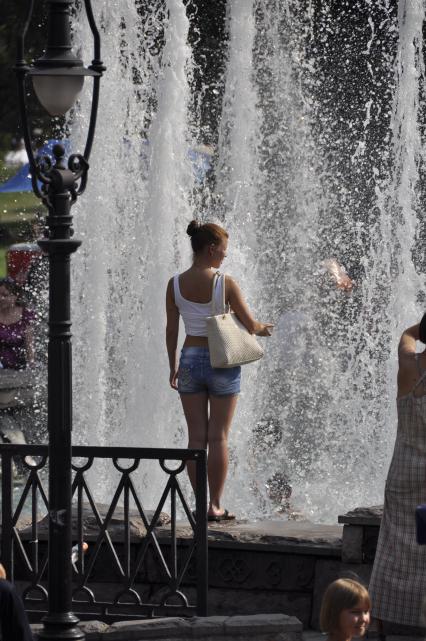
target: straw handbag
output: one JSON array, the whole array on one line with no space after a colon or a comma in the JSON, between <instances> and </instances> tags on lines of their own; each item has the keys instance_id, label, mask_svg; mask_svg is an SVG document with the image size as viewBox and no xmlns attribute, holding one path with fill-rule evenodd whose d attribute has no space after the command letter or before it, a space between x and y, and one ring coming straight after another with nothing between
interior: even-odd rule
<instances>
[{"instance_id":1,"label":"straw handbag","mask_svg":"<svg viewBox=\"0 0 426 641\"><path fill-rule=\"evenodd\" d=\"M248 363L258 360L264 355L264 351L257 341L254 335L250 334L243 324L239 321L235 314L226 311L225 296L225 275L221 275L217 272L213 280L212 295L212 316L207 317L207 332L211 366L215 368L229 368ZM219 277L223 277L222 291L223 289L222 313L217 314L214 293Z\"/></svg>"}]
</instances>

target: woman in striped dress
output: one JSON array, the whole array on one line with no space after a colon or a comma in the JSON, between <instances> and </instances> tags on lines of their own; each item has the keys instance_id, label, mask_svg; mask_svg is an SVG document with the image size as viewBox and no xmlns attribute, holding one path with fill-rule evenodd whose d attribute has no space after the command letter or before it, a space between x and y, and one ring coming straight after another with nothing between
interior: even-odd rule
<instances>
[{"instance_id":1,"label":"woman in striped dress","mask_svg":"<svg viewBox=\"0 0 426 641\"><path fill-rule=\"evenodd\" d=\"M379 621L379 628L383 632L385 621L407 626L421 627L426 624L421 612L426 598L426 546L419 546L416 541L415 512L417 504L426 503L426 350L416 354L416 341L426 344L426 313L420 323L406 330L402 335L399 346L398 392L397 398L398 426L394 451L385 487L384 510L369 590L372 602L372 616Z\"/></svg>"}]
</instances>

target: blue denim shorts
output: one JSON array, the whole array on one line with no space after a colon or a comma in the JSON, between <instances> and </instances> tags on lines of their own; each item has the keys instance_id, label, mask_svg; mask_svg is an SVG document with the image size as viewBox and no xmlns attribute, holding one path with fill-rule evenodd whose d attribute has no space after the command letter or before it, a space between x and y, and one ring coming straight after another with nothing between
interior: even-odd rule
<instances>
[{"instance_id":1,"label":"blue denim shorts","mask_svg":"<svg viewBox=\"0 0 426 641\"><path fill-rule=\"evenodd\" d=\"M234 395L240 393L241 366L226 369L222 368L211 368L209 350L207 347L184 347L181 352L178 375L178 390L180 394L190 394L206 392L214 396Z\"/></svg>"}]
</instances>

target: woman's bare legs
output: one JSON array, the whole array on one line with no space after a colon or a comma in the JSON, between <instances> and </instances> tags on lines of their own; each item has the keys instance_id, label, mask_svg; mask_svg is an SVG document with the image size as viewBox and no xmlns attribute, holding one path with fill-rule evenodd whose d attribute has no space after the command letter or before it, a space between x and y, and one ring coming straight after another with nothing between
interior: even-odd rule
<instances>
[{"instance_id":1,"label":"woman's bare legs","mask_svg":"<svg viewBox=\"0 0 426 641\"><path fill-rule=\"evenodd\" d=\"M208 455L208 479L210 495L209 510L209 515L219 515L223 513L223 509L220 506L220 501L223 491L228 469L228 435L237 403L238 399L238 395L229 395L225 396L210 396L210 415L208 421L207 439L209 448Z\"/></svg>"},{"instance_id":2,"label":"woman's bare legs","mask_svg":"<svg viewBox=\"0 0 426 641\"><path fill-rule=\"evenodd\" d=\"M208 447L208 481L210 494L209 515L218 515L224 512L220 506L220 499L222 495L228 468L228 452L227 439L238 399L238 395L216 396L208 397L206 392L196 394L184 394L180 396L188 428L188 448L202 449ZM195 492L196 483L195 462L188 462L187 469L191 484ZM210 401L210 418L208 410L208 401Z\"/></svg>"},{"instance_id":3,"label":"woman's bare legs","mask_svg":"<svg viewBox=\"0 0 426 641\"><path fill-rule=\"evenodd\" d=\"M207 447L208 413L208 396L206 392L202 392L195 394L181 394L180 396L186 421L188 428L188 448L203 449ZM196 470L194 460L187 463L188 476L195 493L196 483Z\"/></svg>"}]
</instances>

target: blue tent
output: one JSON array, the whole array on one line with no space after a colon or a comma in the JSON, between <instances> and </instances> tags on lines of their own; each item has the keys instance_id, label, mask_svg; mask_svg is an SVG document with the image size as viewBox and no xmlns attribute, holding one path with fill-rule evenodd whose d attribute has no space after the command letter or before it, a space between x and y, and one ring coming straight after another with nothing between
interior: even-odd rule
<instances>
[{"instance_id":1,"label":"blue tent","mask_svg":"<svg viewBox=\"0 0 426 641\"><path fill-rule=\"evenodd\" d=\"M31 192L32 188L30 169L29 162L21 167L16 175L12 177L0 186L0 193ZM37 151L37 156L49 155L53 159L53 154L52 150L54 145L59 143L64 145L65 149L69 149L69 140L59 140L51 139ZM39 187L41 186L39 182Z\"/></svg>"},{"instance_id":2,"label":"blue tent","mask_svg":"<svg viewBox=\"0 0 426 641\"><path fill-rule=\"evenodd\" d=\"M0 193L25 192L32 191L31 178L29 171L29 164L27 163L21 167L16 175L12 177L0 186Z\"/></svg>"}]
</instances>

